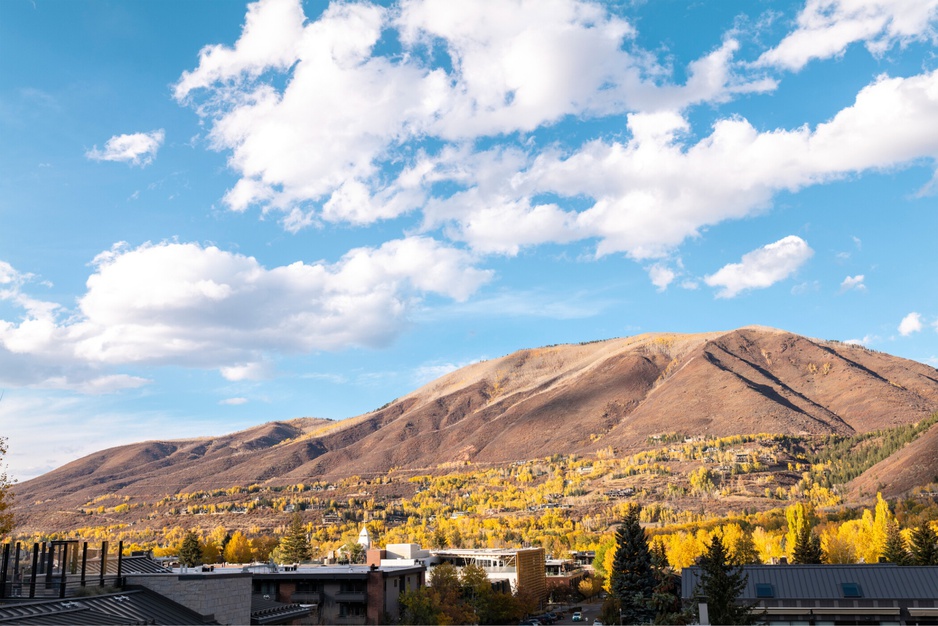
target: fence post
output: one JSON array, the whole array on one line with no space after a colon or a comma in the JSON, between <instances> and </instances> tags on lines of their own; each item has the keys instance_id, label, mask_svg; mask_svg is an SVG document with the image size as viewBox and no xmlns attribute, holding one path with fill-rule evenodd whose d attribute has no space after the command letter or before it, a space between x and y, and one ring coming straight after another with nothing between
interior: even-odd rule
<instances>
[{"instance_id":1,"label":"fence post","mask_svg":"<svg viewBox=\"0 0 938 626\"><path fill-rule=\"evenodd\" d=\"M105 577L107 561L108 543L105 539L102 543L100 561L99 586L102 587L105 585Z\"/></svg>"},{"instance_id":2,"label":"fence post","mask_svg":"<svg viewBox=\"0 0 938 626\"><path fill-rule=\"evenodd\" d=\"M122 576L122 561L123 545L123 541L119 541L118 548L117 578L117 586L123 587L121 580Z\"/></svg>"},{"instance_id":3,"label":"fence post","mask_svg":"<svg viewBox=\"0 0 938 626\"><path fill-rule=\"evenodd\" d=\"M54 551L52 542L48 542L47 547L46 563L45 578L46 576L45 588L49 590L52 586L52 583L54 564L55 551Z\"/></svg>"},{"instance_id":4,"label":"fence post","mask_svg":"<svg viewBox=\"0 0 938 626\"><path fill-rule=\"evenodd\" d=\"M0 599L5 598L6 596L7 574L9 566L9 562L10 544L8 543L3 546L2 566L0 566Z\"/></svg>"},{"instance_id":5,"label":"fence post","mask_svg":"<svg viewBox=\"0 0 938 626\"><path fill-rule=\"evenodd\" d=\"M88 545L87 541L83 543L82 554L82 562L81 569L80 586L85 588L86 584L86 579L87 557Z\"/></svg>"},{"instance_id":6,"label":"fence post","mask_svg":"<svg viewBox=\"0 0 938 626\"><path fill-rule=\"evenodd\" d=\"M61 549L60 566L61 572L59 594L59 598L65 598L68 569L67 565L68 561L68 543L64 541L61 545Z\"/></svg>"},{"instance_id":7,"label":"fence post","mask_svg":"<svg viewBox=\"0 0 938 626\"><path fill-rule=\"evenodd\" d=\"M39 544L34 542L33 547L32 567L31 571L29 593L29 598L35 598L36 582L37 572L39 564Z\"/></svg>"},{"instance_id":8,"label":"fence post","mask_svg":"<svg viewBox=\"0 0 938 626\"><path fill-rule=\"evenodd\" d=\"M21 585L21 579L19 571L20 548L20 544L18 541L15 545L15 549L13 569L13 591L17 592L17 582L20 582L19 593L15 593L18 596L22 594Z\"/></svg>"}]
</instances>

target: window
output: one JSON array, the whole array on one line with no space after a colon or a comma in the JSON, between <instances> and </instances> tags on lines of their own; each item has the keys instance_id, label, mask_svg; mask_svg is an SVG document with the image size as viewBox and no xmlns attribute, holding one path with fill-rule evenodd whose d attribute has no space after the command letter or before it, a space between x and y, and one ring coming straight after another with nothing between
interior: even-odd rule
<instances>
[{"instance_id":1,"label":"window","mask_svg":"<svg viewBox=\"0 0 938 626\"><path fill-rule=\"evenodd\" d=\"M320 591L319 586L317 581L301 580L296 582L296 593L316 593Z\"/></svg>"},{"instance_id":2,"label":"window","mask_svg":"<svg viewBox=\"0 0 938 626\"><path fill-rule=\"evenodd\" d=\"M351 604L339 603L339 617L349 617L362 616L366 615L366 610L364 605L360 604Z\"/></svg>"},{"instance_id":3,"label":"window","mask_svg":"<svg viewBox=\"0 0 938 626\"><path fill-rule=\"evenodd\" d=\"M757 583L755 586L757 598L774 598L775 596L774 588L772 584L764 583Z\"/></svg>"},{"instance_id":4,"label":"window","mask_svg":"<svg viewBox=\"0 0 938 626\"><path fill-rule=\"evenodd\" d=\"M841 585L844 598L859 598L863 596L862 591L859 584L851 582L840 583Z\"/></svg>"}]
</instances>

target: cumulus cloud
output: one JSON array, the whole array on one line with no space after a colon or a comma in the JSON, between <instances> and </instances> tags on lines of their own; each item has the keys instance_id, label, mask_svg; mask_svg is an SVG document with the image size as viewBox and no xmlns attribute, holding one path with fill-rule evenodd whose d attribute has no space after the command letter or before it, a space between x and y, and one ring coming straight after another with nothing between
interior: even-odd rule
<instances>
[{"instance_id":1,"label":"cumulus cloud","mask_svg":"<svg viewBox=\"0 0 938 626\"><path fill-rule=\"evenodd\" d=\"M146 133L123 134L112 137L106 143L103 149L94 148L86 152L86 157L92 160L100 161L128 162L134 165L145 166L152 162L165 137L164 129L160 129Z\"/></svg>"},{"instance_id":2,"label":"cumulus cloud","mask_svg":"<svg viewBox=\"0 0 938 626\"><path fill-rule=\"evenodd\" d=\"M880 77L859 92L854 103L818 126L759 130L743 117L717 119L708 135L693 131L685 109L699 102L723 102L740 92L771 90L775 84L733 60L740 44L731 37L687 67L685 84L670 83L671 71L635 45L635 27L600 4L569 0L552 0L547 4L520 0L453 4L442 0L405 0L388 9L368 4L330 4L317 19L307 20L297 0L263 0L250 6L241 36L234 45L205 47L196 68L183 74L175 87L178 100L192 104L208 126L214 147L230 153L229 162L240 178L224 198L235 212L255 207L281 215L284 228L292 232L327 222L362 226L416 212L426 234L436 230L480 253L514 255L527 246L595 240L597 256L620 252L637 259L660 259L708 227L768 210L775 195L862 172L898 166L938 155L938 74L933 72L905 78ZM515 136L562 122L572 124L608 116L626 116L627 139L587 138L583 143L540 145ZM899 2L868 3L883 22L880 40L893 42L924 34L935 2L912 9ZM811 2L803 13L805 30L825 15L839 24L865 11L845 2ZM403 54L384 54L379 44L387 35L399 40Z\"/></svg>"},{"instance_id":3,"label":"cumulus cloud","mask_svg":"<svg viewBox=\"0 0 938 626\"><path fill-rule=\"evenodd\" d=\"M844 292L852 290L861 291L865 291L866 287L864 283L865 277L864 275L857 275L855 276L849 276L845 277L840 286L840 291Z\"/></svg>"},{"instance_id":4,"label":"cumulus cloud","mask_svg":"<svg viewBox=\"0 0 938 626\"><path fill-rule=\"evenodd\" d=\"M737 43L729 39L687 68L688 81L682 85L668 83L669 72L632 44L634 27L599 4L577 0L494 0L455 4L440 0L404 0L391 9L365 4L330 4L318 18L307 22L298 0L262 0L250 6L240 38L232 47L213 45L202 50L198 67L183 74L175 86L176 99L192 105L211 126L210 138L217 149L231 151L230 164L241 177L224 198L231 210L242 211L251 206L285 213L284 226L294 231L322 220L366 224L424 207L430 194L424 185L413 186L427 137L442 143L445 149L481 138L531 131L572 116L595 117L639 109L678 109L700 102L725 100L733 93L773 89L774 83L758 77L750 80L733 71ZM384 35L398 38L405 53L384 56L375 50ZM485 231L484 215L465 227ZM538 215L553 225L558 216ZM270 81L271 73L285 78L281 81Z\"/></svg>"},{"instance_id":5,"label":"cumulus cloud","mask_svg":"<svg viewBox=\"0 0 938 626\"><path fill-rule=\"evenodd\" d=\"M796 236L788 236L778 241L743 255L741 262L727 265L705 279L706 285L722 288L716 295L720 298L733 298L745 290L766 288L792 275L813 255L813 251L804 240Z\"/></svg>"},{"instance_id":6,"label":"cumulus cloud","mask_svg":"<svg viewBox=\"0 0 938 626\"><path fill-rule=\"evenodd\" d=\"M938 0L808 0L797 19L797 28L783 39L778 46L765 52L759 59L760 64L777 66L792 70L799 70L812 60L841 56L852 43L863 42L871 53L879 56L897 44L905 45L913 41L934 40L936 35L935 26L938 21Z\"/></svg>"},{"instance_id":7,"label":"cumulus cloud","mask_svg":"<svg viewBox=\"0 0 938 626\"><path fill-rule=\"evenodd\" d=\"M665 291L677 276L677 275L673 270L662 264L653 264L648 270L649 276L653 285L657 288L658 291Z\"/></svg>"},{"instance_id":8,"label":"cumulus cloud","mask_svg":"<svg viewBox=\"0 0 938 626\"><path fill-rule=\"evenodd\" d=\"M898 327L899 333L903 336L907 336L922 331L923 326L922 316L916 312L911 312L903 318Z\"/></svg>"},{"instance_id":9,"label":"cumulus cloud","mask_svg":"<svg viewBox=\"0 0 938 626\"><path fill-rule=\"evenodd\" d=\"M20 322L0 320L0 351L34 363L70 365L97 368L133 364L217 368L231 381L264 376L270 355L344 349L351 346L379 346L388 343L408 322L408 314L426 293L464 301L491 277L489 272L475 268L470 254L422 236L389 241L380 247L352 249L335 263L297 263L268 269L251 257L190 243L146 244L133 249L122 243L96 257L85 294L79 299L77 312L69 313L52 304L11 296L27 313ZM99 385L127 386L139 383L139 378L101 378ZM38 382L55 387L64 373L47 375ZM0 374L28 376L20 366Z\"/></svg>"}]
</instances>

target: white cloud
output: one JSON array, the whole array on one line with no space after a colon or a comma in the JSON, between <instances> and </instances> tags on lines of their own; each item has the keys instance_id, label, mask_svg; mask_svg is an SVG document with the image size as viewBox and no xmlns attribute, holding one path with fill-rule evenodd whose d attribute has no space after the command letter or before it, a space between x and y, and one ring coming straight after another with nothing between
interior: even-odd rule
<instances>
[{"instance_id":1,"label":"white cloud","mask_svg":"<svg viewBox=\"0 0 938 626\"><path fill-rule=\"evenodd\" d=\"M687 67L685 85L670 84L671 71L636 46L634 27L599 4L568 0L453 3L440 0L407 0L389 9L363 4L330 4L318 18L307 22L296 0L265 0L251 5L240 40L232 47L206 47L197 68L182 75L175 89L178 100L192 103L208 127L215 148L230 152L229 164L240 178L224 197L230 209L242 212L252 207L280 214L283 227L290 232L329 222L362 226L413 213L422 233L465 243L476 253L515 255L526 247L580 241L595 242L597 256L621 252L637 260L665 258L686 241L714 225L767 212L776 194L853 175L936 158L938 145L938 71L905 78L880 77L859 92L854 103L819 125L760 130L743 117L717 118L709 134L695 132L684 110L698 102L719 102L746 90L768 90L774 86L733 60L739 45L732 37ZM552 144L545 147L524 139L527 131L614 115L627 117L627 139L589 138L580 145ZM868 4L875 15L888 16L875 41L901 42L924 33L920 22L931 14L931 4L914 10L884 2ZM802 15L828 17L839 23L866 10L846 1L809 4ZM400 38L402 53L384 57L378 44L385 36Z\"/></svg>"},{"instance_id":2,"label":"white cloud","mask_svg":"<svg viewBox=\"0 0 938 626\"><path fill-rule=\"evenodd\" d=\"M248 402L248 398L238 397L232 397L220 401L219 404L223 405L232 406L237 406L245 404Z\"/></svg>"},{"instance_id":3,"label":"white cloud","mask_svg":"<svg viewBox=\"0 0 938 626\"><path fill-rule=\"evenodd\" d=\"M658 291L665 291L677 276L677 274L671 269L666 266L659 264L653 264L648 270L649 276L653 285L657 288Z\"/></svg>"},{"instance_id":4,"label":"white cloud","mask_svg":"<svg viewBox=\"0 0 938 626\"><path fill-rule=\"evenodd\" d=\"M216 82L237 79L243 74L255 77L270 68L284 69L295 61L294 49L303 33L304 14L299 3L294 0L268 0L249 5L242 34L234 49L219 45L206 46L200 51L198 68L194 71L184 73L175 87L176 99L185 99L192 90L206 87Z\"/></svg>"},{"instance_id":5,"label":"white cloud","mask_svg":"<svg viewBox=\"0 0 938 626\"><path fill-rule=\"evenodd\" d=\"M210 139L219 150L231 150L230 164L241 178L224 198L232 210L241 211L253 205L285 213L284 226L291 232L323 220L366 224L421 208L427 200L427 188L408 186L407 176L424 155L407 144L433 138L452 148L479 138L531 131L571 116L595 117L642 109L680 109L695 103L726 100L731 94L772 89L775 84L760 77L750 80L734 73L733 56L739 45L731 39L688 66L686 85L668 84L669 73L642 50L630 51L634 28L600 4L575 0L491 0L457 4L440 0L405 0L390 10L367 4L330 4L318 18L307 23L297 0L262 0L250 6L240 38L233 47L210 46L203 49L197 69L183 73L174 90L179 102L191 102L210 125ZM374 50L385 33L399 37L405 53L384 57ZM484 216L476 216L473 226L485 231ZM523 199L508 199L504 206L525 205ZM284 78L283 82L269 80L271 72ZM539 216L555 225L558 216Z\"/></svg>"},{"instance_id":6,"label":"white cloud","mask_svg":"<svg viewBox=\"0 0 938 626\"><path fill-rule=\"evenodd\" d=\"M766 288L792 275L813 255L813 251L804 240L796 236L790 236L743 255L740 263L726 265L715 273L705 278L705 282L708 286L723 288L716 295L720 298L731 298L746 290Z\"/></svg>"},{"instance_id":7,"label":"white cloud","mask_svg":"<svg viewBox=\"0 0 938 626\"><path fill-rule=\"evenodd\" d=\"M698 236L702 228L727 220L750 216L767 209L775 193L838 179L852 173L891 167L938 154L938 126L932 123L938 115L938 71L908 78L881 77L858 93L855 103L813 130L806 126L793 130L758 131L743 118L718 119L710 135L689 146L683 140L690 126L684 117L673 113L633 114L627 118L632 137L627 143L591 141L569 156L547 153L538 156L529 167L508 178L499 191L514 189L516 194L554 193L564 197L590 197L596 201L590 208L566 217L572 226L568 237L598 237L598 255L622 251L637 259L663 257L689 237Z\"/></svg>"},{"instance_id":8,"label":"white cloud","mask_svg":"<svg viewBox=\"0 0 938 626\"><path fill-rule=\"evenodd\" d=\"M792 287L791 291L792 295L800 296L812 293L815 293L820 291L821 286L819 281L808 281L806 282L800 283Z\"/></svg>"},{"instance_id":9,"label":"white cloud","mask_svg":"<svg viewBox=\"0 0 938 626\"><path fill-rule=\"evenodd\" d=\"M246 364L220 367L219 370L222 376L227 380L231 381L254 380L258 380L266 378L270 375L270 367L268 363L260 362Z\"/></svg>"},{"instance_id":10,"label":"white cloud","mask_svg":"<svg viewBox=\"0 0 938 626\"><path fill-rule=\"evenodd\" d=\"M112 137L106 143L103 149L94 148L86 152L86 157L92 160L102 161L128 162L134 165L145 166L152 162L165 137L165 131L161 129L146 133L123 134Z\"/></svg>"},{"instance_id":11,"label":"white cloud","mask_svg":"<svg viewBox=\"0 0 938 626\"><path fill-rule=\"evenodd\" d=\"M845 344L852 345L857 345L861 346L868 347L879 339L879 338L873 335L866 335L861 339L851 339L844 341Z\"/></svg>"},{"instance_id":12,"label":"white cloud","mask_svg":"<svg viewBox=\"0 0 938 626\"><path fill-rule=\"evenodd\" d=\"M903 336L907 336L921 331L923 327L922 316L916 312L912 312L903 318L898 327L899 333Z\"/></svg>"},{"instance_id":13,"label":"white cloud","mask_svg":"<svg viewBox=\"0 0 938 626\"><path fill-rule=\"evenodd\" d=\"M336 263L299 263L267 269L253 258L195 244L174 243L146 244L134 249L121 244L98 256L76 313L66 313L57 306L14 295L8 297L27 311L19 323L0 320L0 352L12 359L0 360L0 379L27 378L20 381L54 388L88 386L124 388L146 382L136 377L92 377L93 369L131 364L150 365L168 364L219 369L230 381L264 376L271 355L385 345L408 323L408 316L424 294L435 294L463 301L490 278L490 272L473 268L470 255L423 236L385 242L381 247L352 249ZM23 361L32 364L33 369L22 367Z\"/></svg>"},{"instance_id":14,"label":"white cloud","mask_svg":"<svg viewBox=\"0 0 938 626\"><path fill-rule=\"evenodd\" d=\"M866 287L864 283L865 277L864 275L858 275L854 276L847 276L842 282L840 286L840 291L845 292L850 290L865 291Z\"/></svg>"},{"instance_id":15,"label":"white cloud","mask_svg":"<svg viewBox=\"0 0 938 626\"><path fill-rule=\"evenodd\" d=\"M843 55L849 45L858 42L864 42L869 51L879 56L897 44L905 45L912 41L935 40L935 24L938 19L938 0L808 0L797 19L797 28L782 40L777 47L766 52L759 59L759 64L772 65L798 71L813 59L823 59Z\"/></svg>"}]
</instances>

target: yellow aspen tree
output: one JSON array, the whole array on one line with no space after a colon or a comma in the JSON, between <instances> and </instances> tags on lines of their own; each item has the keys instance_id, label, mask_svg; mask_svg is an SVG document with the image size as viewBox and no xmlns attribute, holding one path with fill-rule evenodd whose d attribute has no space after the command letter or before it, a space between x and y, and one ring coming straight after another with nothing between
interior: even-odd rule
<instances>
[{"instance_id":1,"label":"yellow aspen tree","mask_svg":"<svg viewBox=\"0 0 938 626\"><path fill-rule=\"evenodd\" d=\"M895 520L894 516L890 510L888 503L883 499L881 493L877 493L877 499L871 532L871 548L868 554L867 563L876 563L883 554L888 534L889 527Z\"/></svg>"},{"instance_id":2,"label":"yellow aspen tree","mask_svg":"<svg viewBox=\"0 0 938 626\"><path fill-rule=\"evenodd\" d=\"M769 563L785 555L783 544L784 540L784 534L779 531L767 531L759 525L752 532L752 540L760 561L764 563Z\"/></svg>"},{"instance_id":3,"label":"yellow aspen tree","mask_svg":"<svg viewBox=\"0 0 938 626\"><path fill-rule=\"evenodd\" d=\"M861 520L858 520L855 531L857 535L855 544L858 561L864 563L874 563L878 562L879 552L874 544L874 531L875 521L873 512L868 509L865 509Z\"/></svg>"},{"instance_id":4,"label":"yellow aspen tree","mask_svg":"<svg viewBox=\"0 0 938 626\"><path fill-rule=\"evenodd\" d=\"M738 523L732 523L721 526L720 531L723 541L729 555L736 564L749 564L759 562L759 557L752 539L751 533L744 529Z\"/></svg>"},{"instance_id":5,"label":"yellow aspen tree","mask_svg":"<svg viewBox=\"0 0 938 626\"><path fill-rule=\"evenodd\" d=\"M207 538L202 545L202 559L204 564L214 564L219 560L220 554L219 547L212 538Z\"/></svg>"},{"instance_id":6,"label":"yellow aspen tree","mask_svg":"<svg viewBox=\"0 0 938 626\"><path fill-rule=\"evenodd\" d=\"M224 551L224 558L226 562L233 563L243 563L250 562L252 558L251 549L248 540L241 531L236 531L232 536Z\"/></svg>"},{"instance_id":7,"label":"yellow aspen tree","mask_svg":"<svg viewBox=\"0 0 938 626\"><path fill-rule=\"evenodd\" d=\"M785 513L788 525L788 529L785 536L785 552L790 562L792 558L797 538L806 525L809 528L813 526L813 511L811 507L802 502L798 502L786 508Z\"/></svg>"},{"instance_id":8,"label":"yellow aspen tree","mask_svg":"<svg viewBox=\"0 0 938 626\"><path fill-rule=\"evenodd\" d=\"M820 534L822 549L825 555L825 562L832 564L851 564L857 561L853 532L851 528L843 524L839 525L833 524L823 529Z\"/></svg>"},{"instance_id":9,"label":"yellow aspen tree","mask_svg":"<svg viewBox=\"0 0 938 626\"><path fill-rule=\"evenodd\" d=\"M843 541L848 542L852 548L856 562L860 560L869 541L869 528L863 520L848 520L840 525L838 532L838 537Z\"/></svg>"},{"instance_id":10,"label":"yellow aspen tree","mask_svg":"<svg viewBox=\"0 0 938 626\"><path fill-rule=\"evenodd\" d=\"M605 552L603 562L603 569L605 573L605 580L603 584L603 587L606 591L611 593L611 585L612 577L611 575L614 569L614 560L616 551L614 547Z\"/></svg>"}]
</instances>

